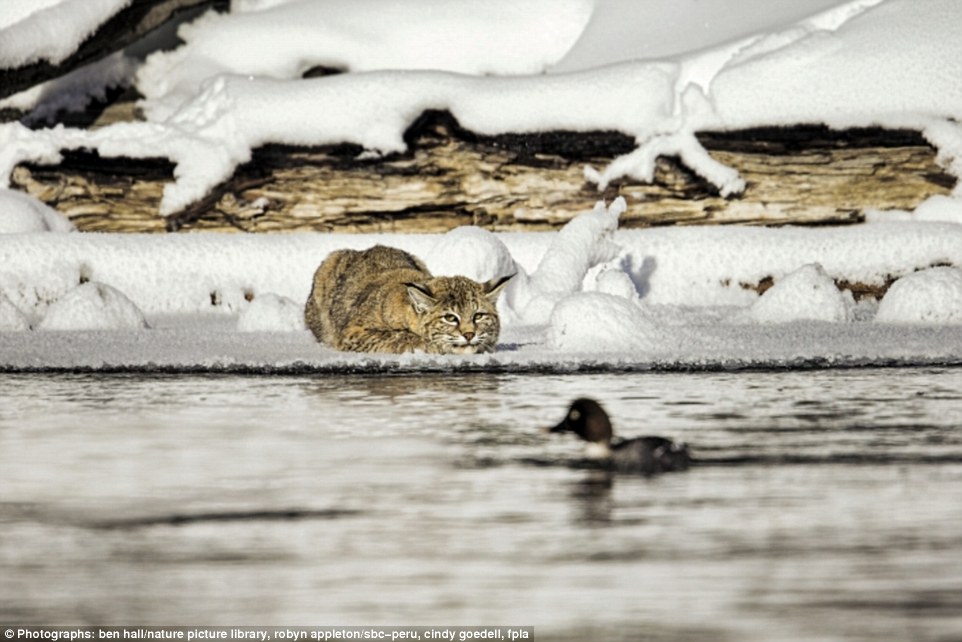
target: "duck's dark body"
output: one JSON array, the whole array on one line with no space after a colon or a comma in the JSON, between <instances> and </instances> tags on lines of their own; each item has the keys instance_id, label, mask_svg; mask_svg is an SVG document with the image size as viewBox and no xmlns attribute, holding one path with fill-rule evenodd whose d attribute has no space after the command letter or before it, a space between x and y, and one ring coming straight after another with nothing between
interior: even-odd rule
<instances>
[{"instance_id":1,"label":"duck's dark body","mask_svg":"<svg viewBox=\"0 0 962 642\"><path fill-rule=\"evenodd\" d=\"M615 440L610 447L610 457L612 467L621 472L640 472L644 474L653 474L687 469L690 464L690 456L685 444L678 444L666 438L655 436L646 436L637 438L624 440Z\"/></svg>"},{"instance_id":2,"label":"duck's dark body","mask_svg":"<svg viewBox=\"0 0 962 642\"><path fill-rule=\"evenodd\" d=\"M583 398L573 402L563 420L557 425L549 429L550 432L573 432L588 443L589 452L604 466L619 471L646 475L687 469L692 461L686 446L658 436L647 436L630 439L614 439L610 419L602 407L594 400Z\"/></svg>"}]
</instances>

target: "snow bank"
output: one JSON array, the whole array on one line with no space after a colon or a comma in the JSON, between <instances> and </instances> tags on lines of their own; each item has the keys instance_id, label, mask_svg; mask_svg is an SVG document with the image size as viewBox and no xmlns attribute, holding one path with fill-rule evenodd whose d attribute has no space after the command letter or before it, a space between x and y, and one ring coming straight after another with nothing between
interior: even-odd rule
<instances>
[{"instance_id":1,"label":"snow bank","mask_svg":"<svg viewBox=\"0 0 962 642\"><path fill-rule=\"evenodd\" d=\"M363 249L379 243L397 246L425 259L432 270L440 274L461 273L478 280L516 270L518 274L501 297L502 311L508 324L546 324L556 304L571 293L597 291L629 298L633 291L648 306L721 307L747 308L759 300L754 288L768 278L778 283L806 264L818 263L832 280L881 286L890 280L936 265L962 266L962 226L951 223L895 222L837 228L679 227L629 230L616 230L621 201L579 216L559 233L497 234L466 228L443 235L379 235L321 234L249 235L202 234L170 235L52 234L0 234L0 290L30 318L42 318L48 306L84 279L106 283L126 293L146 315L239 314L262 294L273 293L299 303L306 300L314 270L329 252L344 248Z\"/></svg>"},{"instance_id":2,"label":"snow bank","mask_svg":"<svg viewBox=\"0 0 962 642\"><path fill-rule=\"evenodd\" d=\"M738 0L734 2L691 0L606 0L596 3L591 19L576 44L560 62L548 70L555 73L578 71L635 59L661 59L703 50L730 42L737 42L756 34L784 30L800 20L840 4L850 4L845 0L807 0L803 3L793 0Z\"/></svg>"},{"instance_id":3,"label":"snow bank","mask_svg":"<svg viewBox=\"0 0 962 642\"><path fill-rule=\"evenodd\" d=\"M818 263L832 279L882 287L888 280L936 265L962 265L962 226L949 223L890 222L835 228L678 227L619 231L614 238L625 249L621 259L627 272L648 304L698 306L749 306L757 300L756 285L769 278L777 282L806 264Z\"/></svg>"},{"instance_id":4,"label":"snow bank","mask_svg":"<svg viewBox=\"0 0 962 642\"><path fill-rule=\"evenodd\" d=\"M769 323L782 323L803 320L809 320L831 322L845 322L851 320L854 301L850 293L840 291L833 280L819 264L810 264L802 267L778 281L760 296L757 302L752 305L749 312L750 317L755 321Z\"/></svg>"},{"instance_id":5,"label":"snow bank","mask_svg":"<svg viewBox=\"0 0 962 642\"><path fill-rule=\"evenodd\" d=\"M237 330L241 332L289 332L306 330L304 318L304 303L297 303L288 298L272 293L265 293L255 297L249 306L238 315Z\"/></svg>"},{"instance_id":6,"label":"snow bank","mask_svg":"<svg viewBox=\"0 0 962 642\"><path fill-rule=\"evenodd\" d=\"M46 61L55 65L66 59L103 23L130 4L132 0L61 0L55 3L48 0L17 0L4 2L4 5L21 5L8 15L0 14L0 68L16 68L40 61Z\"/></svg>"},{"instance_id":7,"label":"snow bank","mask_svg":"<svg viewBox=\"0 0 962 642\"><path fill-rule=\"evenodd\" d=\"M352 235L330 234L238 235L211 234L141 235L29 233L0 235L0 369L45 368L116 368L286 371L446 371L451 369L565 371L598 368L611 369L945 363L962 363L961 271L954 267L917 271L937 263L962 264L962 226L946 223L891 223L830 229L684 228L617 231L623 200L581 214L558 233L495 234L465 227L444 235ZM512 269L518 272L501 299L503 327L498 352L473 358L343 354L319 345L303 327L302 311L316 266L331 252L343 248L364 249L380 242L431 259L432 269L483 279ZM867 323L868 314L848 317L851 298L835 289L833 281L880 283L902 274L878 309L880 323ZM69 332L22 332L30 319L43 319L37 329L61 329ZM771 277L776 284L761 298L750 288ZM744 323L753 316L765 323Z\"/></svg>"},{"instance_id":8,"label":"snow bank","mask_svg":"<svg viewBox=\"0 0 962 642\"><path fill-rule=\"evenodd\" d=\"M957 26L962 16L962 7L952 0L926 0L923 10L915 0L871 0L851 3L785 33L768 35L740 51L709 83L714 115L709 118L729 128L748 127L776 116L781 123L823 123L840 128L871 124L924 127L927 120L962 114L962 85L946 80L962 70Z\"/></svg>"},{"instance_id":9,"label":"snow bank","mask_svg":"<svg viewBox=\"0 0 962 642\"><path fill-rule=\"evenodd\" d=\"M66 232L75 231L75 226L61 213L38 200L21 192L5 189L0 189L0 234L9 234L39 232Z\"/></svg>"},{"instance_id":10,"label":"snow bank","mask_svg":"<svg viewBox=\"0 0 962 642\"><path fill-rule=\"evenodd\" d=\"M962 324L962 270L948 267L936 267L905 276L894 282L879 304L876 321L886 323L911 323Z\"/></svg>"},{"instance_id":11,"label":"snow bank","mask_svg":"<svg viewBox=\"0 0 962 642\"><path fill-rule=\"evenodd\" d=\"M144 329L148 326L142 313L130 299L117 289L103 283L89 282L80 285L68 292L49 307L45 316L38 326L39 330L105 330Z\"/></svg>"}]
</instances>

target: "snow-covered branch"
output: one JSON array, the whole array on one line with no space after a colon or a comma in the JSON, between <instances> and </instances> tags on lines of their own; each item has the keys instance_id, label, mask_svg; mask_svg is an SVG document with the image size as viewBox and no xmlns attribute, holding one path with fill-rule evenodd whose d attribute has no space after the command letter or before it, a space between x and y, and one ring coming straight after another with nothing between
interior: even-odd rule
<instances>
[{"instance_id":1,"label":"snow-covered branch","mask_svg":"<svg viewBox=\"0 0 962 642\"><path fill-rule=\"evenodd\" d=\"M226 9L229 0L66 0L35 12L11 24L0 24L0 100L102 59L126 47L185 11L212 7Z\"/></svg>"}]
</instances>

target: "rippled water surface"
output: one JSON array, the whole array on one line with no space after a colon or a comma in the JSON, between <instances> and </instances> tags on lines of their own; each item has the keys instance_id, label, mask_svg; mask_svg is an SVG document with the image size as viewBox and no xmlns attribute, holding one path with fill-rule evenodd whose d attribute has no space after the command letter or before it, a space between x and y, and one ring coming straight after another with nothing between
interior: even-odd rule
<instances>
[{"instance_id":1,"label":"rippled water surface","mask_svg":"<svg viewBox=\"0 0 962 642\"><path fill-rule=\"evenodd\" d=\"M11 623L201 625L534 625L537 639L660 640L961 640L962 629L962 369L545 376L268 377L0 375L0 620ZM567 401L585 394L603 401L622 435L659 434L687 441L701 463L689 471L652 478L606 475L568 465L582 453L574 438L542 435L540 428L561 419Z\"/></svg>"}]
</instances>

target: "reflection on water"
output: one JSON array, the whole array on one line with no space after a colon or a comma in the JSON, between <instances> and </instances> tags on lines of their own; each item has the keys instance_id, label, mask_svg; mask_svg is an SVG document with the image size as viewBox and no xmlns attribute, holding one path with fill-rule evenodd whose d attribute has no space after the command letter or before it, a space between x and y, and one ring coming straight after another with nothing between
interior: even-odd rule
<instances>
[{"instance_id":1,"label":"reflection on water","mask_svg":"<svg viewBox=\"0 0 962 642\"><path fill-rule=\"evenodd\" d=\"M962 628L962 369L547 376L165 377L0 375L0 621L18 623L292 625L297 624L534 625L538 639L760 640L953 640ZM624 436L655 433L686 441L702 463L690 471L651 478L616 476L570 466L582 452L576 440L542 434L540 428L557 422L571 398L586 395L601 399Z\"/></svg>"}]
</instances>

